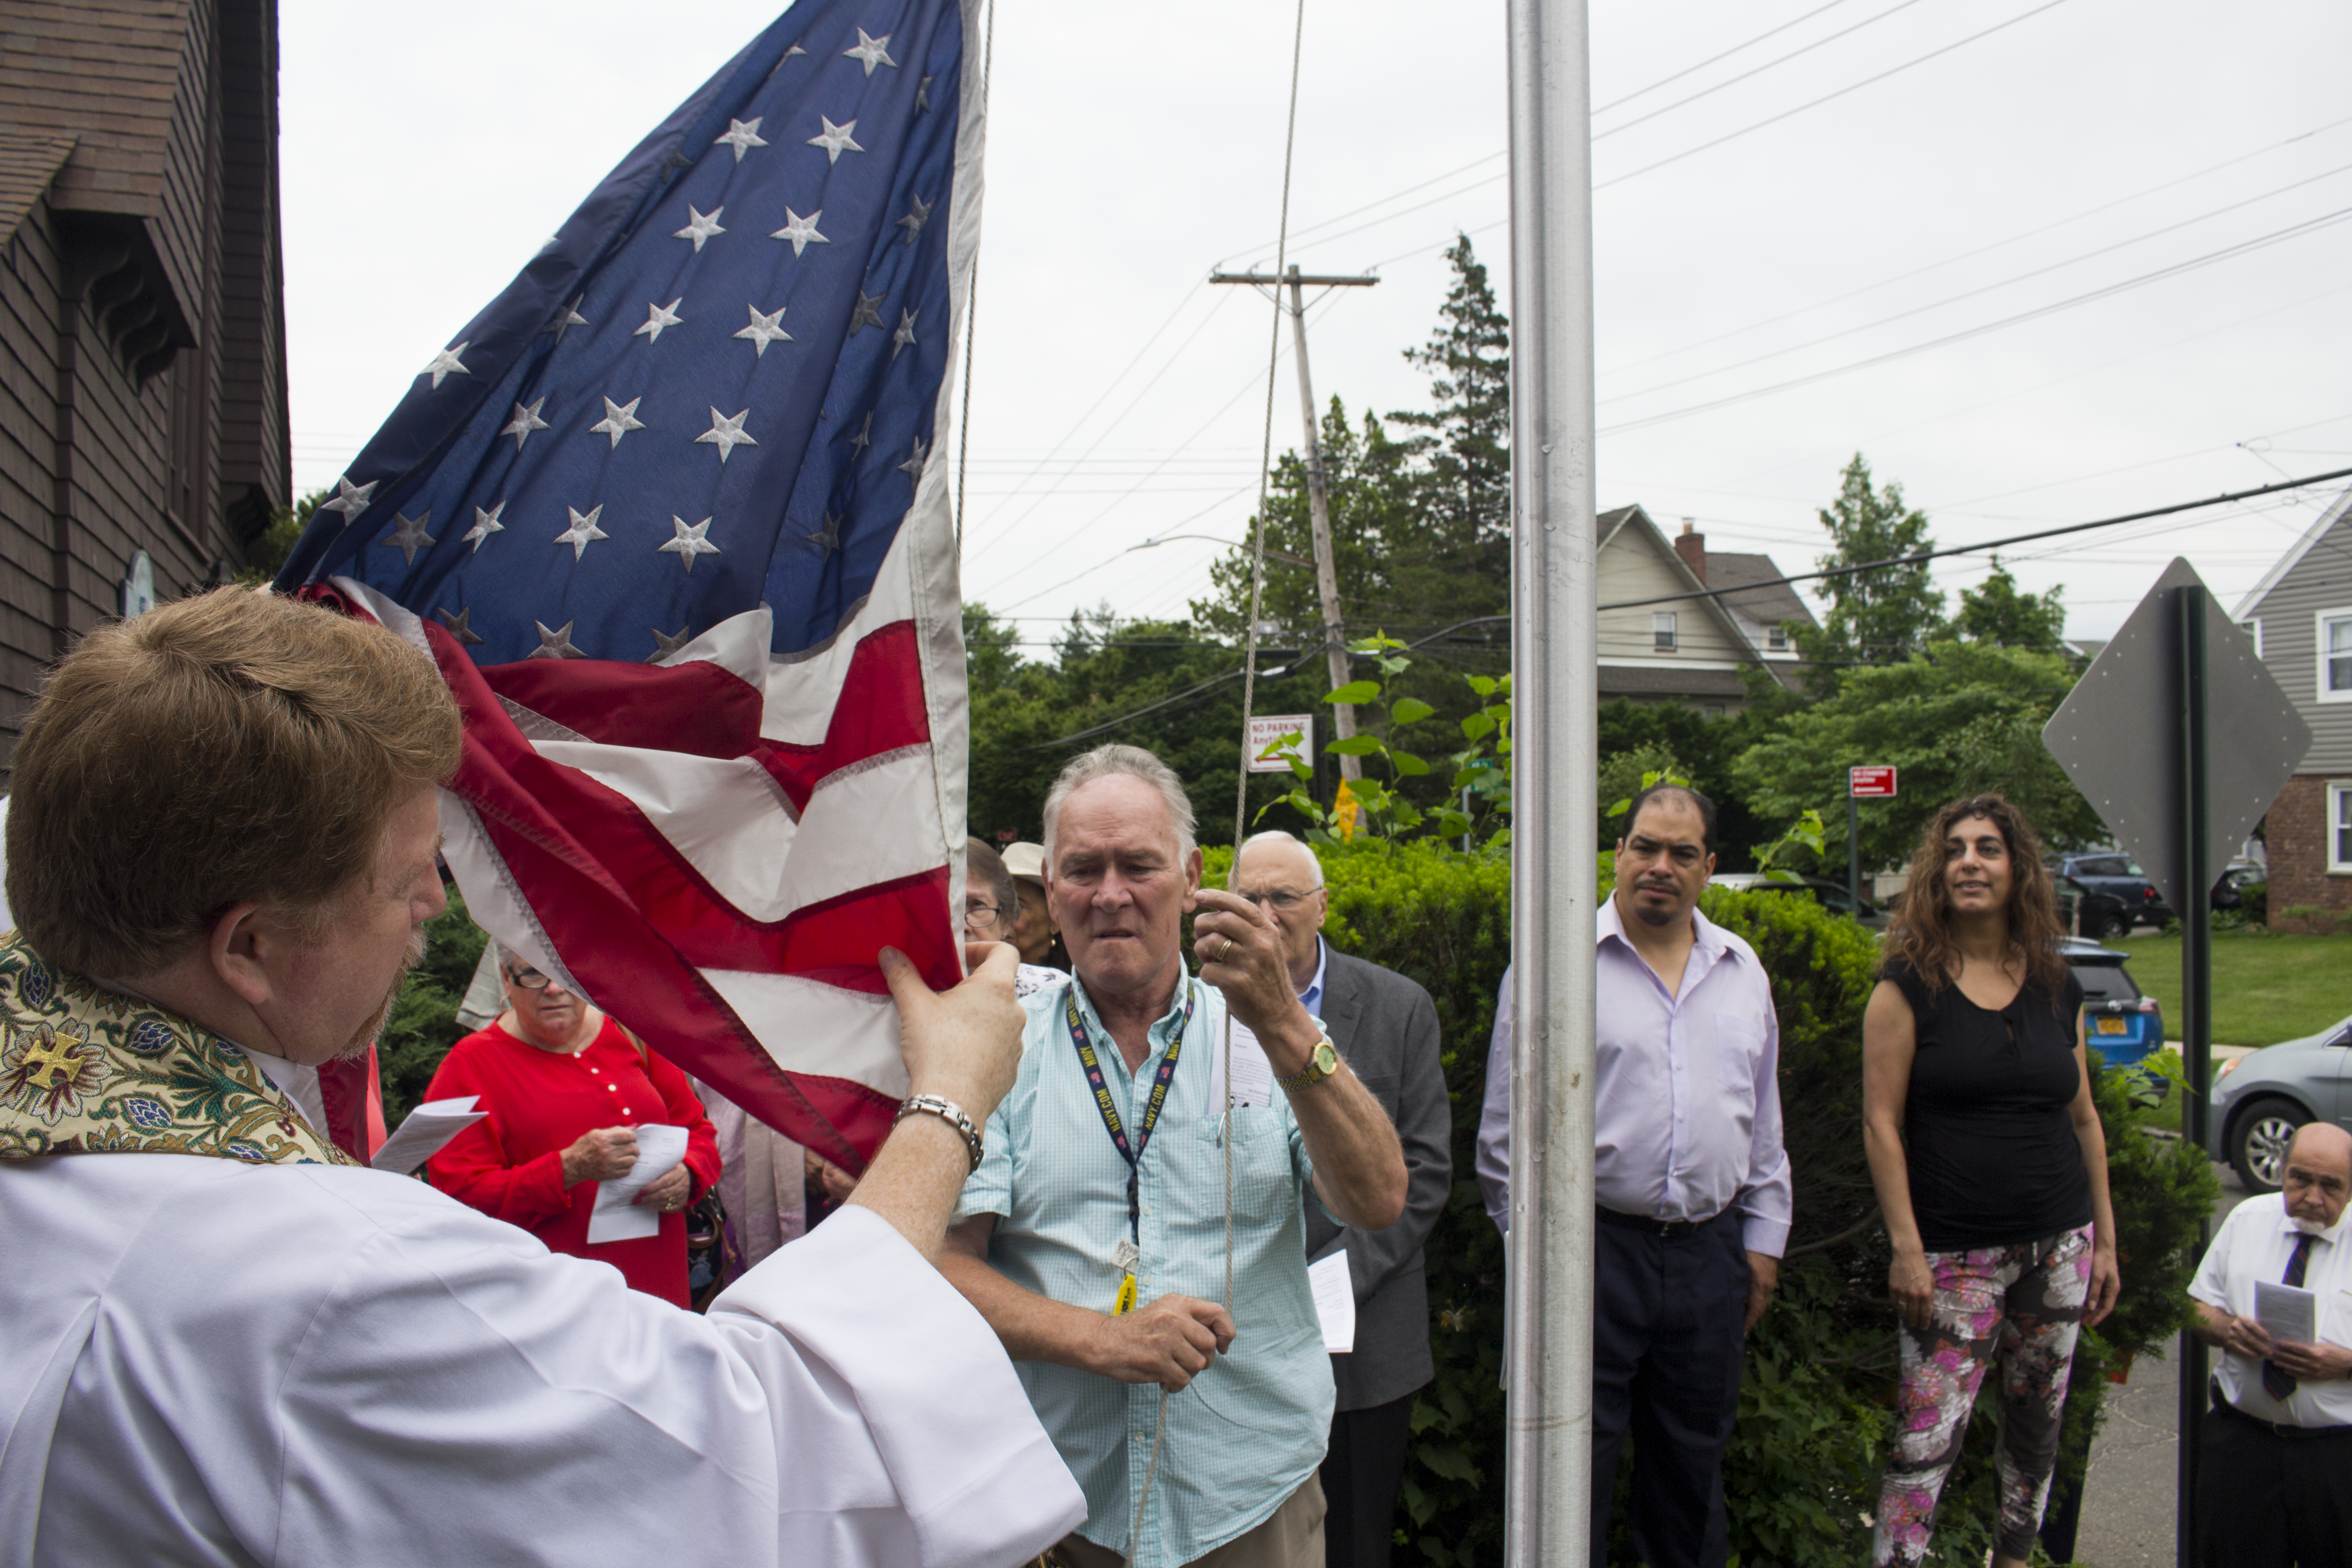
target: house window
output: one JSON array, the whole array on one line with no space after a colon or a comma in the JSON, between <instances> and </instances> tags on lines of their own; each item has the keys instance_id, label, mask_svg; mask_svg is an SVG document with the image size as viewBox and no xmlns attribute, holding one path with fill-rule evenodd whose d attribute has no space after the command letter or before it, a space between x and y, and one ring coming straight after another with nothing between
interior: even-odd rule
<instances>
[{"instance_id":1,"label":"house window","mask_svg":"<svg viewBox=\"0 0 2352 1568\"><path fill-rule=\"evenodd\" d=\"M1789 647L1789 636L1785 624L1774 624L1766 631L1766 647L1769 652L1786 652Z\"/></svg>"},{"instance_id":2,"label":"house window","mask_svg":"<svg viewBox=\"0 0 2352 1568\"><path fill-rule=\"evenodd\" d=\"M1653 613L1654 652L1675 653L1677 645L1677 612L1666 612ZM2352 631L2352 617L2347 617L2347 631ZM2352 679L2347 679L2347 693L2352 693Z\"/></svg>"},{"instance_id":3,"label":"house window","mask_svg":"<svg viewBox=\"0 0 2352 1568\"><path fill-rule=\"evenodd\" d=\"M2260 660L2263 655L2263 623L2261 618L2252 618L2240 623L2252 640L2255 655Z\"/></svg>"},{"instance_id":4,"label":"house window","mask_svg":"<svg viewBox=\"0 0 2352 1568\"><path fill-rule=\"evenodd\" d=\"M2326 798L2327 823L2327 871L2332 873L2352 873L2352 780L2340 780L2328 783Z\"/></svg>"},{"instance_id":5,"label":"house window","mask_svg":"<svg viewBox=\"0 0 2352 1568\"><path fill-rule=\"evenodd\" d=\"M2352 608L2318 612L2315 628L2317 701L2323 702L2352 702Z\"/></svg>"}]
</instances>

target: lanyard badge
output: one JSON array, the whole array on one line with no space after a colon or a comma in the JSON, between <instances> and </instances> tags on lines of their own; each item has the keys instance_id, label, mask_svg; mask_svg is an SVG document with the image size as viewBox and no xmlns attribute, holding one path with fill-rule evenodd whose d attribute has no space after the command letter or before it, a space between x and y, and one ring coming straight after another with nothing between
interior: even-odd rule
<instances>
[{"instance_id":1,"label":"lanyard badge","mask_svg":"<svg viewBox=\"0 0 2352 1568\"><path fill-rule=\"evenodd\" d=\"M1066 1021L1104 1126L1129 1169L1126 1191L1129 1234L1113 1253L1113 1264L1123 1273L1111 1314L1123 1315L1134 1310L1139 1297L1139 1160L1160 1117L1181 1052L1182 1040L1193 1012L1194 996L1188 978L1182 1019L1156 1074L1131 1145L1108 1088L1100 1060L1087 1032L1076 1006L1075 984L1066 995Z\"/></svg>"}]
</instances>

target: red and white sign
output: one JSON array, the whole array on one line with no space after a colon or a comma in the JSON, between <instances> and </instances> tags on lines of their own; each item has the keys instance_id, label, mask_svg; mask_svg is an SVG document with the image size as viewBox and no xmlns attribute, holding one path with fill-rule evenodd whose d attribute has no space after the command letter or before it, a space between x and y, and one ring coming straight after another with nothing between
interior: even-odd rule
<instances>
[{"instance_id":1,"label":"red and white sign","mask_svg":"<svg viewBox=\"0 0 2352 1568\"><path fill-rule=\"evenodd\" d=\"M1849 792L1854 798L1894 798L1897 795L1896 768L1892 766L1859 766L1849 768Z\"/></svg>"},{"instance_id":2,"label":"red and white sign","mask_svg":"<svg viewBox=\"0 0 2352 1568\"><path fill-rule=\"evenodd\" d=\"M1298 758L1311 766L1314 760L1313 715L1253 716L1249 720L1244 742L1250 772L1287 772L1290 767L1281 752L1268 758L1263 755L1287 736L1295 734L1301 737L1294 744Z\"/></svg>"}]
</instances>

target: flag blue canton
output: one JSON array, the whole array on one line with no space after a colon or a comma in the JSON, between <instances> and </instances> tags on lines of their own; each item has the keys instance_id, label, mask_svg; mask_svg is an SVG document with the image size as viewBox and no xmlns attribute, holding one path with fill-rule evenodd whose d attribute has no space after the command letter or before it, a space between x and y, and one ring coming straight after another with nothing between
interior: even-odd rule
<instances>
[{"instance_id":1,"label":"flag blue canton","mask_svg":"<svg viewBox=\"0 0 2352 1568\"><path fill-rule=\"evenodd\" d=\"M278 580L281 589L352 576L446 627L485 666L536 656L656 660L724 619L766 603L773 613L772 652L786 655L823 645L869 591L925 472L951 343L949 235L965 37L956 0L802 0L624 160L500 296L436 354L322 505Z\"/></svg>"}]
</instances>

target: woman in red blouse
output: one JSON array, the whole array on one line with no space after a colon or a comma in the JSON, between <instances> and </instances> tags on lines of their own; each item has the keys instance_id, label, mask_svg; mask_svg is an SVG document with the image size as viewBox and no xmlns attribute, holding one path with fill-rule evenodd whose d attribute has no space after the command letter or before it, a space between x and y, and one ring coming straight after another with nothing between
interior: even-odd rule
<instances>
[{"instance_id":1,"label":"woman in red blouse","mask_svg":"<svg viewBox=\"0 0 2352 1568\"><path fill-rule=\"evenodd\" d=\"M499 955L507 1009L492 1025L457 1041L432 1080L428 1100L472 1094L486 1118L457 1135L426 1165L432 1185L483 1212L527 1229L551 1249L613 1264L632 1288L685 1307L689 1304L685 1208L719 1178L720 1165L715 1133L685 1073L664 1059L643 1051L611 1019L502 948ZM599 1181L625 1176L636 1157L636 1125L676 1124L690 1130L685 1162L646 1187L637 1203L662 1210L659 1234L591 1246L585 1238Z\"/></svg>"}]
</instances>

